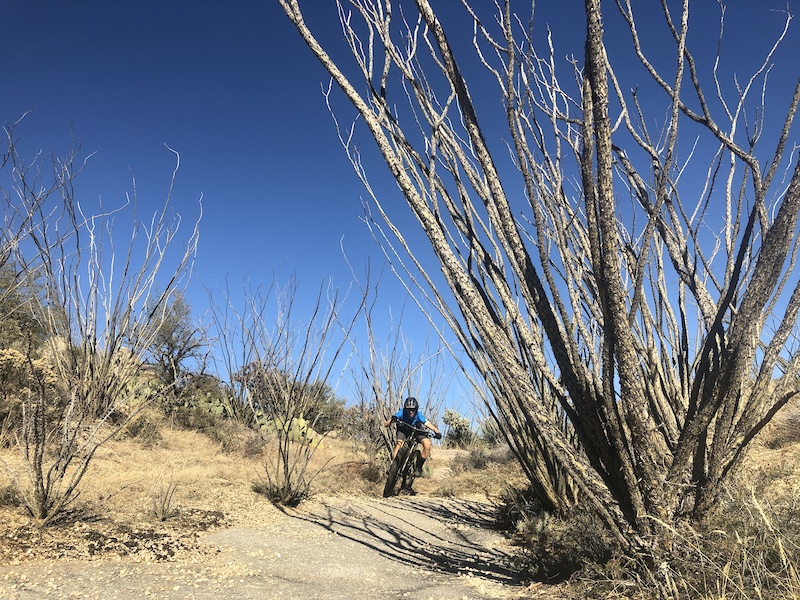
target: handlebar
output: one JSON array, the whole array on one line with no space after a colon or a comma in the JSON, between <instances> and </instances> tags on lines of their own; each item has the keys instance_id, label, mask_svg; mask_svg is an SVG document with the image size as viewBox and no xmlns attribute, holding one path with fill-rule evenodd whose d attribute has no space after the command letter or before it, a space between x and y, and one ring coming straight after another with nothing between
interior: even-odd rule
<instances>
[{"instance_id":1,"label":"handlebar","mask_svg":"<svg viewBox=\"0 0 800 600\"><path fill-rule=\"evenodd\" d=\"M405 431L409 431L416 434L423 435L429 437L433 432L426 428L420 428L397 421L396 425L398 429L402 427Z\"/></svg>"},{"instance_id":2,"label":"handlebar","mask_svg":"<svg viewBox=\"0 0 800 600\"><path fill-rule=\"evenodd\" d=\"M424 435L426 437L430 437L435 436L434 432L427 428L420 428L410 425L399 420L393 420L392 422L398 429L402 427L404 431L420 435ZM441 439L440 435L437 439Z\"/></svg>"}]
</instances>

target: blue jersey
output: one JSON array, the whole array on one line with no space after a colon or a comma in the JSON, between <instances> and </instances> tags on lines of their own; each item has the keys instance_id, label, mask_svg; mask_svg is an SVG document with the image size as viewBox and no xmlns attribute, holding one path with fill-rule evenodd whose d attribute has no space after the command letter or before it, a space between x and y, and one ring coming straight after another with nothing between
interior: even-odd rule
<instances>
[{"instance_id":1,"label":"blue jersey","mask_svg":"<svg viewBox=\"0 0 800 600\"><path fill-rule=\"evenodd\" d=\"M404 409L400 409L394 416L397 417L398 421L411 426L421 428L427 420L422 413L418 411L414 417L411 417L406 414Z\"/></svg>"}]
</instances>

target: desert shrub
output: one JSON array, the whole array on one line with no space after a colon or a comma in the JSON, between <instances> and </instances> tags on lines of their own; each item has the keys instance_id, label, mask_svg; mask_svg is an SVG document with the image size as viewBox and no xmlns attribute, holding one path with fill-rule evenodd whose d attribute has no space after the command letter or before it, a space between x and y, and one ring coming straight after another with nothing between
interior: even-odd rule
<instances>
[{"instance_id":1,"label":"desert shrub","mask_svg":"<svg viewBox=\"0 0 800 600\"><path fill-rule=\"evenodd\" d=\"M467 448L476 442L478 437L472 428L470 420L451 409L445 409L442 421L448 427L444 437L445 446L459 448Z\"/></svg>"},{"instance_id":2,"label":"desert shrub","mask_svg":"<svg viewBox=\"0 0 800 600\"><path fill-rule=\"evenodd\" d=\"M0 506L18 507L22 505L22 500L15 486L10 485L0 487Z\"/></svg>"},{"instance_id":3,"label":"desert shrub","mask_svg":"<svg viewBox=\"0 0 800 600\"><path fill-rule=\"evenodd\" d=\"M494 448L505 443L505 440L501 431L500 427L494 419L490 417L488 417L481 420L479 428L480 430L480 439L490 448Z\"/></svg>"},{"instance_id":4,"label":"desert shrub","mask_svg":"<svg viewBox=\"0 0 800 600\"><path fill-rule=\"evenodd\" d=\"M341 433L344 438L351 440L357 451L362 451L366 453L370 464L375 466L376 470L380 471L380 475L382 479L389 462L389 452L394 443L389 443L388 434L377 415L381 413L377 405L361 402L348 408L343 412Z\"/></svg>"},{"instance_id":5,"label":"desert shrub","mask_svg":"<svg viewBox=\"0 0 800 600\"><path fill-rule=\"evenodd\" d=\"M199 407L195 406L179 406L172 409L171 417L174 424L185 429L198 431L202 432L215 426L217 422L222 420L214 414Z\"/></svg>"},{"instance_id":6,"label":"desert shrub","mask_svg":"<svg viewBox=\"0 0 800 600\"><path fill-rule=\"evenodd\" d=\"M276 505L291 507L296 507L304 500L310 497L310 485L299 485L296 483L281 485L276 485L273 480L266 479L262 479L252 484L252 490L256 493L264 496L271 502Z\"/></svg>"},{"instance_id":7,"label":"desert shrub","mask_svg":"<svg viewBox=\"0 0 800 600\"><path fill-rule=\"evenodd\" d=\"M765 445L771 449L780 449L800 442L800 410L795 409L792 413L784 416L781 420L776 423L765 440Z\"/></svg>"},{"instance_id":8,"label":"desert shrub","mask_svg":"<svg viewBox=\"0 0 800 600\"><path fill-rule=\"evenodd\" d=\"M522 523L536 519L543 513L542 508L533 491L527 488L508 486L501 494L495 509L495 519L499 528L514 532Z\"/></svg>"},{"instance_id":9,"label":"desert shrub","mask_svg":"<svg viewBox=\"0 0 800 600\"><path fill-rule=\"evenodd\" d=\"M368 456L361 473L363 478L372 483L382 483L386 479L389 462L386 456L382 454L373 454Z\"/></svg>"},{"instance_id":10,"label":"desert shrub","mask_svg":"<svg viewBox=\"0 0 800 600\"><path fill-rule=\"evenodd\" d=\"M160 420L148 413L142 412L126 423L121 431L122 435L135 440L145 448L152 448L158 445L162 440Z\"/></svg>"},{"instance_id":11,"label":"desert shrub","mask_svg":"<svg viewBox=\"0 0 800 600\"><path fill-rule=\"evenodd\" d=\"M213 441L219 444L222 451L228 454L236 454L248 457L258 456L266 445L265 437L260 433L231 420L225 419L217 419L208 427L201 431Z\"/></svg>"},{"instance_id":12,"label":"desert shrub","mask_svg":"<svg viewBox=\"0 0 800 600\"><path fill-rule=\"evenodd\" d=\"M472 469L482 469L488 466L491 462L491 455L483 446L474 446L469 449L469 451L466 457L466 467Z\"/></svg>"},{"instance_id":13,"label":"desert shrub","mask_svg":"<svg viewBox=\"0 0 800 600\"><path fill-rule=\"evenodd\" d=\"M177 485L172 474L168 476L162 475L156 478L151 488L150 496L153 515L158 521L165 522L177 513L174 504L175 494L177 490Z\"/></svg>"},{"instance_id":14,"label":"desert shrub","mask_svg":"<svg viewBox=\"0 0 800 600\"><path fill-rule=\"evenodd\" d=\"M577 507L570 514L558 515L549 513L543 509L534 492L529 488L507 487L494 511L498 527L511 531L519 546L520 552L517 557L518 567L534 579L549 582L566 580L589 565L604 564L611 560L620 550L607 530L592 514Z\"/></svg>"},{"instance_id":15,"label":"desert shrub","mask_svg":"<svg viewBox=\"0 0 800 600\"><path fill-rule=\"evenodd\" d=\"M798 488L793 490L784 497L776 496L775 501L767 502L756 488L750 488L749 492L731 491L718 503L717 510L704 522L698 526L697 532L680 540L685 549L677 555L671 567L678 578L690 589L704 591L702 586L710 579L716 589L726 589L725 597L730 599L765 598L800 598L800 529ZM698 576L698 565L703 565L706 572L702 578Z\"/></svg>"},{"instance_id":16,"label":"desert shrub","mask_svg":"<svg viewBox=\"0 0 800 600\"><path fill-rule=\"evenodd\" d=\"M507 446L488 447L481 442L477 442L467 449L467 451L459 454L453 458L451 465L451 469L454 474L470 471L487 469L495 465L502 465L511 462L515 462L515 458Z\"/></svg>"},{"instance_id":17,"label":"desert shrub","mask_svg":"<svg viewBox=\"0 0 800 600\"><path fill-rule=\"evenodd\" d=\"M0 447L10 447L23 422L23 403L21 399L22 395L36 385L36 375L40 375L45 372L46 367L41 360L29 360L29 356L14 348L0 348Z\"/></svg>"},{"instance_id":18,"label":"desert shrub","mask_svg":"<svg viewBox=\"0 0 800 600\"><path fill-rule=\"evenodd\" d=\"M451 471L455 474L471 470L477 470L486 468L492 461L492 457L485 447L478 445L473 445L467 452L459 454L453 458L451 465Z\"/></svg>"},{"instance_id":19,"label":"desert shrub","mask_svg":"<svg viewBox=\"0 0 800 600\"><path fill-rule=\"evenodd\" d=\"M751 479L754 487L731 490L718 502L716 509L701 523L683 523L680 528L668 531L673 544L659 555L632 559L617 558L607 563L590 565L576 579L576 597L591 599L638 598L650 600L672 600L702 598L708 600L780 600L800 598L800 529L798 489L789 489L786 494L764 493L763 483L770 479ZM760 499L768 496L775 497L771 503Z\"/></svg>"},{"instance_id":20,"label":"desert shrub","mask_svg":"<svg viewBox=\"0 0 800 600\"><path fill-rule=\"evenodd\" d=\"M386 466L385 461L367 460L361 473L363 478L372 483L379 483L385 480L386 476Z\"/></svg>"},{"instance_id":21,"label":"desert shrub","mask_svg":"<svg viewBox=\"0 0 800 600\"><path fill-rule=\"evenodd\" d=\"M173 408L172 417L174 424L185 429L199 432L215 443L219 444L221 451L228 454L237 454L247 457L256 456L260 454L266 442L263 434L242 423L239 419L229 417L222 413L207 410L207 406L197 405L195 406L182 406Z\"/></svg>"}]
</instances>

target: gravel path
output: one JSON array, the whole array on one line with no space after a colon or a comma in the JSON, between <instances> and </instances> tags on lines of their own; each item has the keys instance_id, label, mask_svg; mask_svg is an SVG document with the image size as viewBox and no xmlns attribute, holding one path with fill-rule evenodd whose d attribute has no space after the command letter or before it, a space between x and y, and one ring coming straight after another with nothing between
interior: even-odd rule
<instances>
[{"instance_id":1,"label":"gravel path","mask_svg":"<svg viewBox=\"0 0 800 600\"><path fill-rule=\"evenodd\" d=\"M105 600L134 598L228 600L287 598L308 599L370 598L459 599L558 597L554 590L522 585L513 571L511 552L503 535L491 529L491 507L483 502L425 497L401 497L388 500L368 498L332 497L304 504L301 510L281 512L268 505L254 521L255 525L238 525L203 534L196 555L169 562L147 562L128 557L93 560L33 560L0 567L0 598L92 598Z\"/></svg>"}]
</instances>

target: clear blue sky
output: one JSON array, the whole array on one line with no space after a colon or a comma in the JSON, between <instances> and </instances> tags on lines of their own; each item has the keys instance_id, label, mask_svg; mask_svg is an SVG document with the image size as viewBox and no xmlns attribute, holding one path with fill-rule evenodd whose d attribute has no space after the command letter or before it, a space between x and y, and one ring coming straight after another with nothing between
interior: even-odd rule
<instances>
[{"instance_id":1,"label":"clear blue sky","mask_svg":"<svg viewBox=\"0 0 800 600\"><path fill-rule=\"evenodd\" d=\"M330 278L339 287L347 287L351 276L340 249L341 244L358 270L370 255L379 269L382 257L359 217L364 194L338 142L320 90L327 78L274 0L234 2L77 0L73 1L1 0L0 120L9 123L31 110L18 132L27 151L67 147L71 126L85 153L95 153L78 185L78 193L90 203L102 195L105 204L120 204L136 176L141 209L156 209L162 202L175 161L165 144L181 153L174 207L189 221L196 215L199 195L204 196L204 213L192 302L197 310L204 300L201 285L222 286L226 276L234 287L246 279L269 284L275 271L297 275L303 290L314 293L321 280ZM781 27L782 17L766 11L787 9L785 0L737 0L730 3L728 37L732 60L746 62L762 55ZM537 2L541 20L553 25L560 54L582 54L582 17L578 0ZM326 38L338 41L335 13L329 0L306 0L308 17ZM716 44L717 4L714 0L694 0L693 28ZM796 80L800 51L796 30L779 57ZM386 274L381 302L398 310L404 298L398 285ZM429 331L422 320L409 319L406 332L420 341ZM763 19L737 19L736 4L762 10ZM453 5L452 14L461 14L460 2L442 0L435 5ZM393 182L386 180L386 193L396 193ZM798 0L788 1L792 10L800 9Z\"/></svg>"},{"instance_id":2,"label":"clear blue sky","mask_svg":"<svg viewBox=\"0 0 800 600\"><path fill-rule=\"evenodd\" d=\"M95 153L78 188L84 198L101 196L111 205L130 189L131 175L136 177L141 202L156 207L163 199L174 161L165 144L182 155L175 206L191 218L201 192L205 200L198 275L209 284L228 272L234 282L247 274L255 278L271 277L272 270L296 271L303 282L316 286L322 278L338 275L342 269L339 246L341 237L355 256L371 250L358 218L361 190L341 152L319 90L324 75L274 1L240 3L151 1L126 2L82 0L75 2L3 2L1 34L6 50L2 63L2 120L11 122L28 110L32 111L18 131L25 147L59 148L68 142L71 125L86 154Z\"/></svg>"},{"instance_id":3,"label":"clear blue sky","mask_svg":"<svg viewBox=\"0 0 800 600\"><path fill-rule=\"evenodd\" d=\"M121 206L135 176L140 216L159 209L163 202L176 161L165 144L179 152L181 163L172 205L183 216L186 236L203 196L203 213L198 257L187 297L198 314L208 302L205 288L224 288L226 277L234 293L245 284L269 286L276 272L282 284L295 274L300 286L298 306L308 315L323 280L345 290L353 279L342 248L360 277L370 256L373 279L384 266L383 257L361 220L363 190L343 152L321 91L328 78L274 0L236 2L79 0L75 2L0 0L0 37L6 50L0 64L0 121L9 124L30 110L16 133L28 158L41 148L63 155L70 144L70 128L90 159L75 188L83 206L96 205L100 196L105 206ZM383 274L375 325L387 327L379 335L388 336L390 318L402 309L406 294L390 273ZM413 341L416 353L433 334L426 322L407 306L402 329ZM322 30L335 37L339 29L334 4L327 3L326 17L318 17Z\"/></svg>"}]
</instances>

